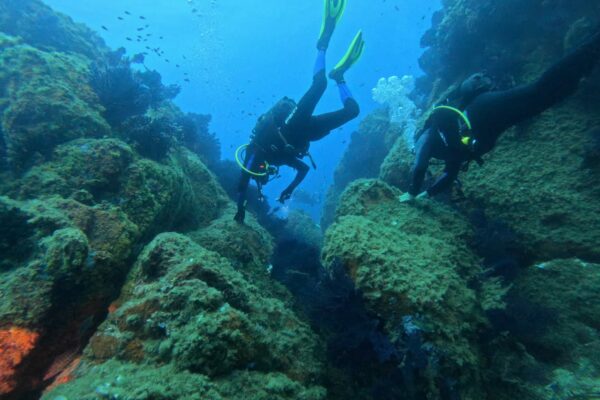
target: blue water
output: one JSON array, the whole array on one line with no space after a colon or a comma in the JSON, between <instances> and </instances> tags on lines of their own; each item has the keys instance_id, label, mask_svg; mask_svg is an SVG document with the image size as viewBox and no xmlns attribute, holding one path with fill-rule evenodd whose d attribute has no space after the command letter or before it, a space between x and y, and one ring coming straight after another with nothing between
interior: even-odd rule
<instances>
[{"instance_id":1,"label":"blue water","mask_svg":"<svg viewBox=\"0 0 600 400\"><path fill-rule=\"evenodd\" d=\"M130 55L146 51L145 46L161 48L166 53L162 59L151 53L146 60L146 67L160 71L166 84L176 83L182 85L182 91L175 101L184 111L213 115L211 130L216 132L222 143L223 158L231 159L236 146L246 143L258 116L264 112L278 99L286 95L298 100L310 84L314 59L316 54L315 46L322 18L322 0L128 0L122 1L90 0L45 0L47 4L96 30L112 48L125 47ZM345 77L362 110L362 116L310 147L319 169L310 173L300 188L324 196L353 130L357 128L362 117L379 106L371 99L371 91L380 77L409 74L418 76L422 73L417 63L422 50L419 45L421 36L431 25L431 14L441 8L440 0L350 0L344 18L335 33L328 54L328 69L332 68L344 52L358 29L363 29L367 46L362 59ZM331 84L316 112L326 112L341 107L335 84ZM267 186L265 194L274 200L293 177L293 171L283 169L283 178ZM138 28L151 25L140 34L152 33L147 42L127 42L126 37L136 38ZM306 209L317 219L321 210L319 205ZM293 201L291 207L308 207ZM184 72L189 74L190 83L184 81Z\"/></svg>"}]
</instances>

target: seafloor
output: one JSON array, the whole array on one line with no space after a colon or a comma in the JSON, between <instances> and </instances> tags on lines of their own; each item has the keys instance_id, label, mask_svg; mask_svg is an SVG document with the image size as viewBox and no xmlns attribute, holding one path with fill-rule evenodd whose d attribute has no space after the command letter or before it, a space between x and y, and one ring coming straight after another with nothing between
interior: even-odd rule
<instances>
[{"instance_id":1,"label":"seafloor","mask_svg":"<svg viewBox=\"0 0 600 400\"><path fill-rule=\"evenodd\" d=\"M97 399L288 399L567 400L599 398L600 379L600 68L582 84L576 95L533 120L506 133L483 165L463 174L461 188L449 197L408 205L396 201L406 186L412 157L400 130L382 110L365 117L336 173L323 218L324 233L305 215L293 212L287 223L270 217L266 208L254 203L245 227L233 222L236 167L220 159L220 144L208 130L209 116L182 113L172 102L178 88L163 85L157 73L135 71L126 55L108 48L94 32L47 8L39 0L1 0L0 11L0 399L86 400ZM421 44L427 49L420 62L427 75L419 80L414 97L420 108L428 108L472 72L485 69L506 87L532 80L598 26L599 4L588 0L446 0Z\"/></svg>"}]
</instances>

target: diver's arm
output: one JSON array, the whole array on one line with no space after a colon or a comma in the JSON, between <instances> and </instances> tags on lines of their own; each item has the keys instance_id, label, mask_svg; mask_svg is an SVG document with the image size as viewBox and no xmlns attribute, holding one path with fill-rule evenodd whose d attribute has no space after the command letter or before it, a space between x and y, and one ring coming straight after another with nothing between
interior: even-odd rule
<instances>
[{"instance_id":1,"label":"diver's arm","mask_svg":"<svg viewBox=\"0 0 600 400\"><path fill-rule=\"evenodd\" d=\"M238 186L237 212L234 219L239 223L243 223L245 218L245 206L247 194L247 190L249 185L250 175L242 170Z\"/></svg>"},{"instance_id":2,"label":"diver's arm","mask_svg":"<svg viewBox=\"0 0 600 400\"><path fill-rule=\"evenodd\" d=\"M416 146L416 158L411 173L411 181L409 189L409 194L412 196L417 196L420 192L429 164L429 159L430 161L434 137L431 129L427 129L418 139Z\"/></svg>"},{"instance_id":3,"label":"diver's arm","mask_svg":"<svg viewBox=\"0 0 600 400\"><path fill-rule=\"evenodd\" d=\"M443 173L436 181L427 191L428 195L433 196L446 191L450 188L453 183L457 178L462 164L460 160L451 160L446 162L445 168Z\"/></svg>"},{"instance_id":4,"label":"diver's arm","mask_svg":"<svg viewBox=\"0 0 600 400\"><path fill-rule=\"evenodd\" d=\"M295 157L294 159L290 161L287 165L297 170L296 175L294 179L286 189L282 192L280 197L278 201L282 203L289 199L294 191L297 187L304 179L309 171L309 167L305 163Z\"/></svg>"}]
</instances>

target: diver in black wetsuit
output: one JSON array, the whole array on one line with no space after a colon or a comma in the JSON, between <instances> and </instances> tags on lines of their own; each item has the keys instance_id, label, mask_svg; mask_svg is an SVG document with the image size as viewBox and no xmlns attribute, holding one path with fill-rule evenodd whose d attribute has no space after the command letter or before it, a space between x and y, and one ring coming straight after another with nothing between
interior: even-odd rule
<instances>
[{"instance_id":1,"label":"diver in black wetsuit","mask_svg":"<svg viewBox=\"0 0 600 400\"><path fill-rule=\"evenodd\" d=\"M535 82L504 91L491 91L492 81L482 74L475 74L462 83L454 100L451 99L444 104L435 108L419 137L416 144L416 158L412 171L412 176L409 191L401 196L400 200L404 202L435 195L448 190L456 179L462 167L474 160L481 163L481 156L493 149L497 140L504 131L517 124L537 115L563 100L575 92L582 78L590 74L600 58L600 30L588 40L563 58L549 69ZM431 157L445 161L445 171L428 190L421 193L421 188L428 166Z\"/></svg>"},{"instance_id":2,"label":"diver in black wetsuit","mask_svg":"<svg viewBox=\"0 0 600 400\"><path fill-rule=\"evenodd\" d=\"M307 175L309 168L301 159L306 156L311 156L308 152L310 142L320 140L332 131L357 117L359 113L359 105L354 99L344 79L344 74L360 57L364 49L364 42L360 30L353 40L346 54L328 76L337 82L343 107L337 111L315 116L313 113L327 86L325 55L331 36L345 9L348 0L325 0L325 14L320 36L317 46L318 54L315 66L312 86L297 104L292 100L286 97L281 100L267 113L260 117L254 131L250 144L242 147L246 148L238 190L238 209L235 220L241 223L245 217L246 194L250 179L254 178L260 188L269 181L273 166L287 165L297 170L295 178L281 194L278 201L282 203L289 199L292 193Z\"/></svg>"}]
</instances>

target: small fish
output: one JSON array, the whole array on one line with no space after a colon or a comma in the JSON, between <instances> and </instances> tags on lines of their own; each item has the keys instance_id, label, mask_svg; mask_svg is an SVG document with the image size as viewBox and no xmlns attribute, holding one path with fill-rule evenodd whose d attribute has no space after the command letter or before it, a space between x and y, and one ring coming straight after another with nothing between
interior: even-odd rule
<instances>
[{"instance_id":1,"label":"small fish","mask_svg":"<svg viewBox=\"0 0 600 400\"><path fill-rule=\"evenodd\" d=\"M190 81L190 80L186 78L185 80L184 78L184 81L189 83Z\"/></svg>"},{"instance_id":2,"label":"small fish","mask_svg":"<svg viewBox=\"0 0 600 400\"><path fill-rule=\"evenodd\" d=\"M123 12L127 15L131 15L132 14L128 11Z\"/></svg>"},{"instance_id":3,"label":"small fish","mask_svg":"<svg viewBox=\"0 0 600 400\"><path fill-rule=\"evenodd\" d=\"M127 42L128 41L132 41L132 38L128 37L126 37Z\"/></svg>"},{"instance_id":4,"label":"small fish","mask_svg":"<svg viewBox=\"0 0 600 400\"><path fill-rule=\"evenodd\" d=\"M139 32L144 30L146 28L141 27L136 29L138 30L137 31Z\"/></svg>"},{"instance_id":5,"label":"small fish","mask_svg":"<svg viewBox=\"0 0 600 400\"><path fill-rule=\"evenodd\" d=\"M178 64L176 64L176 68L180 68L180 65Z\"/></svg>"},{"instance_id":6,"label":"small fish","mask_svg":"<svg viewBox=\"0 0 600 400\"><path fill-rule=\"evenodd\" d=\"M118 19L120 20L124 20L124 18L119 16Z\"/></svg>"},{"instance_id":7,"label":"small fish","mask_svg":"<svg viewBox=\"0 0 600 400\"><path fill-rule=\"evenodd\" d=\"M184 55L182 56L184 60L187 60L187 57Z\"/></svg>"},{"instance_id":8,"label":"small fish","mask_svg":"<svg viewBox=\"0 0 600 400\"><path fill-rule=\"evenodd\" d=\"M147 20L146 19L144 16L140 16L139 19L143 20Z\"/></svg>"},{"instance_id":9,"label":"small fish","mask_svg":"<svg viewBox=\"0 0 600 400\"><path fill-rule=\"evenodd\" d=\"M195 8L191 10L192 13L196 13L198 10L199 9Z\"/></svg>"},{"instance_id":10,"label":"small fish","mask_svg":"<svg viewBox=\"0 0 600 400\"><path fill-rule=\"evenodd\" d=\"M162 40L163 38L163 36L160 36L159 39Z\"/></svg>"},{"instance_id":11,"label":"small fish","mask_svg":"<svg viewBox=\"0 0 600 400\"><path fill-rule=\"evenodd\" d=\"M188 76L190 74L186 72L185 71L184 76Z\"/></svg>"},{"instance_id":12,"label":"small fish","mask_svg":"<svg viewBox=\"0 0 600 400\"><path fill-rule=\"evenodd\" d=\"M170 63L170 60L169 59L165 59L166 62L169 63Z\"/></svg>"},{"instance_id":13,"label":"small fish","mask_svg":"<svg viewBox=\"0 0 600 400\"><path fill-rule=\"evenodd\" d=\"M100 27L103 29L103 30L108 31L108 28L107 27L103 25L103 26Z\"/></svg>"}]
</instances>

